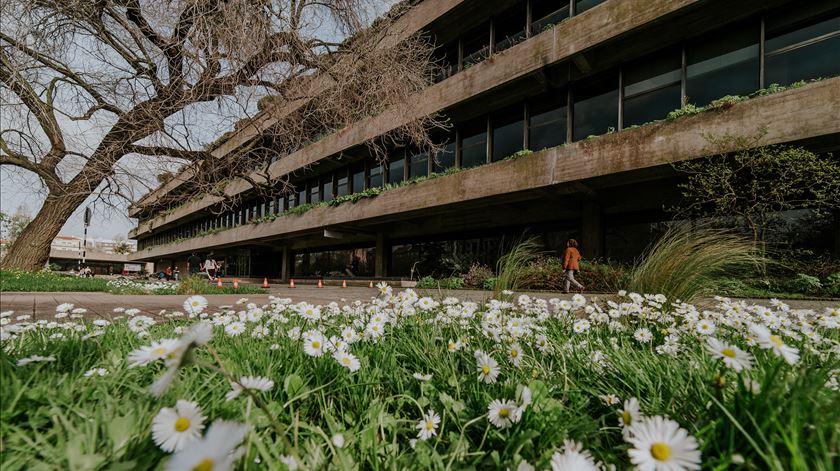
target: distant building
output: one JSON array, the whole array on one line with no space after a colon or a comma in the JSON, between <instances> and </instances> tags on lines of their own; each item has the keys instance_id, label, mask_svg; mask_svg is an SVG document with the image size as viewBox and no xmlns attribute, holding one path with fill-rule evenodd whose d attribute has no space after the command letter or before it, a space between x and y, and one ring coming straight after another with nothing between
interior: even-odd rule
<instances>
[{"instance_id":1,"label":"distant building","mask_svg":"<svg viewBox=\"0 0 840 471\"><path fill-rule=\"evenodd\" d=\"M840 151L840 3L835 0L790 1L784 0L422 0L392 26L403 34L419 31L436 40L436 60L445 67L436 82L405 104L405 120L438 112L450 119L452 129L434 136L443 151L436 155L408 147L392 147L385 166L368 152L363 142L391 131L398 124L389 112L348 126L273 161L265 172L273 179L289 181L295 191L267 199L243 182L226 187L240 196L236 207L224 206L212 195L181 205L161 203L162 194L190 194L190 175L177 175L141 199L129 212L140 221L128 236L139 241L139 249L130 259L183 267L190 252L213 253L227 276L253 277L328 276L400 277L430 273L442 260L479 261L492 266L505 244L525 233L539 235L548 249L558 251L568 237L579 239L584 257L633 260L653 238L659 223L672 217L665 209L679 201L681 177L671 164L708 155L708 136L766 131L763 143L801 145L820 153ZM241 126L212 150L219 159L261 137L253 134L254 127L269 128L279 110L266 109L254 120L259 126ZM669 119L670 112L691 105L702 107L728 95L746 97L682 119ZM323 203L388 185L378 196L330 206ZM821 232L820 241L837 236Z\"/></svg>"}]
</instances>

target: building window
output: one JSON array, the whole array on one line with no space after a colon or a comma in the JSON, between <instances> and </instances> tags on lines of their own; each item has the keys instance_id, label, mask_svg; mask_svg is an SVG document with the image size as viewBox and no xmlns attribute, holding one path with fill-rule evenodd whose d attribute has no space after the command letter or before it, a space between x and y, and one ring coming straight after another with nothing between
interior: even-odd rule
<instances>
[{"instance_id":1,"label":"building window","mask_svg":"<svg viewBox=\"0 0 840 471\"><path fill-rule=\"evenodd\" d=\"M530 28L530 33L532 36L540 33L553 27L569 16L570 3L568 1L562 2L555 0L532 0L532 22Z\"/></svg>"},{"instance_id":2,"label":"building window","mask_svg":"<svg viewBox=\"0 0 840 471\"><path fill-rule=\"evenodd\" d=\"M514 6L494 17L494 52L500 52L517 44L526 38L526 24L527 20L526 15L527 1L520 1Z\"/></svg>"},{"instance_id":3,"label":"building window","mask_svg":"<svg viewBox=\"0 0 840 471\"><path fill-rule=\"evenodd\" d=\"M523 149L524 135L524 112L522 104L492 114L493 133L492 137L493 141L492 148L493 152L492 161L497 161L509 156Z\"/></svg>"},{"instance_id":4,"label":"building window","mask_svg":"<svg viewBox=\"0 0 840 471\"><path fill-rule=\"evenodd\" d=\"M309 190L309 202L315 204L321 202L320 187L319 180L310 180L308 184Z\"/></svg>"},{"instance_id":5,"label":"building window","mask_svg":"<svg viewBox=\"0 0 840 471\"><path fill-rule=\"evenodd\" d=\"M767 27L768 31L765 47L765 84L775 83L785 86L797 81L829 77L840 74L840 16L793 30L776 27L775 23L781 23L784 18L774 21L768 21Z\"/></svg>"},{"instance_id":6,"label":"building window","mask_svg":"<svg viewBox=\"0 0 840 471\"><path fill-rule=\"evenodd\" d=\"M364 187L365 181L365 175L364 162L360 162L353 165L352 168L352 184L351 193L355 193L363 191L366 188Z\"/></svg>"},{"instance_id":7,"label":"building window","mask_svg":"<svg viewBox=\"0 0 840 471\"><path fill-rule=\"evenodd\" d=\"M410 156L410 169L409 178L427 176L429 171L428 164L428 153L419 152Z\"/></svg>"},{"instance_id":8,"label":"building window","mask_svg":"<svg viewBox=\"0 0 840 471\"><path fill-rule=\"evenodd\" d=\"M346 196L349 191L348 185L349 179L347 175L346 176L346 171L343 171L341 177L340 175L337 179L336 192L336 196Z\"/></svg>"},{"instance_id":9,"label":"building window","mask_svg":"<svg viewBox=\"0 0 840 471\"><path fill-rule=\"evenodd\" d=\"M439 69L435 78L435 82L441 81L455 74L460 70L458 56L459 44L457 40L437 47L435 54L435 59L440 68Z\"/></svg>"},{"instance_id":10,"label":"building window","mask_svg":"<svg viewBox=\"0 0 840 471\"><path fill-rule=\"evenodd\" d=\"M489 57L490 49L490 22L486 21L463 36L462 40L463 46L463 67L466 68L483 61Z\"/></svg>"},{"instance_id":11,"label":"building window","mask_svg":"<svg viewBox=\"0 0 840 471\"><path fill-rule=\"evenodd\" d=\"M567 89L560 89L552 92L548 95L535 100L529 105L529 149L536 151L557 146L566 142L568 125L567 108Z\"/></svg>"},{"instance_id":12,"label":"building window","mask_svg":"<svg viewBox=\"0 0 840 471\"><path fill-rule=\"evenodd\" d=\"M454 137L446 144L443 147L436 155L433 163L434 165L434 172L443 172L450 168L454 167L456 163L456 145Z\"/></svg>"},{"instance_id":13,"label":"building window","mask_svg":"<svg viewBox=\"0 0 840 471\"><path fill-rule=\"evenodd\" d=\"M602 3L607 0L575 0L575 15L578 15Z\"/></svg>"},{"instance_id":14,"label":"building window","mask_svg":"<svg viewBox=\"0 0 840 471\"><path fill-rule=\"evenodd\" d=\"M623 71L624 95L623 114L624 118L623 126L639 125L666 117L669 112L681 107L681 90L682 68L681 50L673 49L644 58L625 67Z\"/></svg>"},{"instance_id":15,"label":"building window","mask_svg":"<svg viewBox=\"0 0 840 471\"><path fill-rule=\"evenodd\" d=\"M398 184L404 180L405 162L402 152L399 155L399 157L393 158L388 162L388 183L392 185Z\"/></svg>"},{"instance_id":16,"label":"building window","mask_svg":"<svg viewBox=\"0 0 840 471\"><path fill-rule=\"evenodd\" d=\"M293 208L298 205L296 193L290 193L286 198L286 205L287 209L289 209Z\"/></svg>"},{"instance_id":17,"label":"building window","mask_svg":"<svg viewBox=\"0 0 840 471\"><path fill-rule=\"evenodd\" d=\"M383 166L374 159L370 164L368 179L368 183L367 188L375 188L383 186L383 176L384 172Z\"/></svg>"},{"instance_id":18,"label":"building window","mask_svg":"<svg viewBox=\"0 0 840 471\"><path fill-rule=\"evenodd\" d=\"M461 137L462 141L461 146L461 168L468 168L483 164L487 162L487 118L484 117L467 124L460 128Z\"/></svg>"},{"instance_id":19,"label":"building window","mask_svg":"<svg viewBox=\"0 0 840 471\"><path fill-rule=\"evenodd\" d=\"M323 190L323 201L328 202L334 199L333 179L332 175L328 175L323 178L322 182Z\"/></svg>"},{"instance_id":20,"label":"building window","mask_svg":"<svg viewBox=\"0 0 840 471\"><path fill-rule=\"evenodd\" d=\"M758 41L760 34L757 21L751 24L730 26L706 36L686 49L687 71L686 93L688 102L700 106L705 106L715 99L728 95L748 95L759 88L759 46Z\"/></svg>"},{"instance_id":21,"label":"building window","mask_svg":"<svg viewBox=\"0 0 840 471\"><path fill-rule=\"evenodd\" d=\"M593 135L600 135L616 129L618 120L618 80L617 73L607 73L599 79L589 79L581 82L580 87L574 89L574 109L573 121L574 125L573 140L577 141Z\"/></svg>"}]
</instances>

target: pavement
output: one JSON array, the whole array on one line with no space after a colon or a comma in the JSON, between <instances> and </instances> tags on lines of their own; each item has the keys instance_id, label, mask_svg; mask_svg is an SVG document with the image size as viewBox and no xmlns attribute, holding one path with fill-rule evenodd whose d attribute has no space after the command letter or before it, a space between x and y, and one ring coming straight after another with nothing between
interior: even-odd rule
<instances>
[{"instance_id":1,"label":"pavement","mask_svg":"<svg viewBox=\"0 0 840 471\"><path fill-rule=\"evenodd\" d=\"M17 314L29 314L36 318L52 318L56 306L62 303L71 303L78 307L86 308L90 317L111 317L115 307L136 308L148 315L156 315L163 310L171 311L183 309L182 305L187 296L181 295L116 295L108 293L73 292L2 292L0 296L0 311L12 310ZM316 304L327 304L331 302L350 303L357 300L368 301L378 294L378 290L365 287L355 287L341 288L334 286L319 288L309 285L300 285L292 290L289 286L271 285L269 289L270 294L277 297L290 298L295 302L304 301ZM480 302L485 301L491 297L492 292L476 290L417 290L421 294L440 299L449 296ZM231 305L243 297L256 304L267 304L268 294L206 295L211 309L226 305ZM794 308L805 308L819 310L829 307L840 307L840 300L789 300L785 301ZM526 292L529 296L546 299L551 298L569 299L571 295L555 292ZM710 308L716 302L709 298L699 299L696 305ZM768 299L747 299L748 303L769 304ZM610 294L586 294L590 297L611 298ZM402 288L394 288L398 291Z\"/></svg>"}]
</instances>

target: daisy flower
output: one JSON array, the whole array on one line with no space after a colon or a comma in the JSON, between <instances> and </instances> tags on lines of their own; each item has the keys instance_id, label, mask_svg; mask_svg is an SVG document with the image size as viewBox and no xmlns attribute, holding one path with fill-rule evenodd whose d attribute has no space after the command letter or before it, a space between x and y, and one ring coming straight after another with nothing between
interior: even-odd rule
<instances>
[{"instance_id":1,"label":"daisy flower","mask_svg":"<svg viewBox=\"0 0 840 471\"><path fill-rule=\"evenodd\" d=\"M178 452L173 455L166 466L166 471L203 470L232 470L235 462L244 452L239 446L250 430L248 425L222 420L218 420L212 423L203 438Z\"/></svg>"},{"instance_id":2,"label":"daisy flower","mask_svg":"<svg viewBox=\"0 0 840 471\"><path fill-rule=\"evenodd\" d=\"M332 444L337 448L343 448L345 441L344 435L340 433L336 433L332 435L331 440Z\"/></svg>"},{"instance_id":3,"label":"daisy flower","mask_svg":"<svg viewBox=\"0 0 840 471\"><path fill-rule=\"evenodd\" d=\"M632 463L640 470L661 471L693 470L700 469L701 457L697 440L692 436L676 422L659 416L643 419L631 427L631 436L626 440L633 446L628 452Z\"/></svg>"},{"instance_id":4,"label":"daisy flower","mask_svg":"<svg viewBox=\"0 0 840 471\"><path fill-rule=\"evenodd\" d=\"M108 374L108 370L104 368L96 368L86 371L84 374L85 377L100 376L105 376Z\"/></svg>"},{"instance_id":5,"label":"daisy flower","mask_svg":"<svg viewBox=\"0 0 840 471\"><path fill-rule=\"evenodd\" d=\"M697 322L695 329L698 334L705 335L709 335L713 334L716 330L715 324L711 321L707 319L704 319Z\"/></svg>"},{"instance_id":6,"label":"daisy flower","mask_svg":"<svg viewBox=\"0 0 840 471\"><path fill-rule=\"evenodd\" d=\"M294 471L298 469L299 465L295 457L291 455L280 455L280 461L287 467L289 471Z\"/></svg>"},{"instance_id":7,"label":"daisy flower","mask_svg":"<svg viewBox=\"0 0 840 471\"><path fill-rule=\"evenodd\" d=\"M491 402L488 407L488 419L493 425L501 429L506 428L519 421L521 417L521 412L516 403L510 400L504 400L504 401L496 399Z\"/></svg>"},{"instance_id":8,"label":"daisy flower","mask_svg":"<svg viewBox=\"0 0 840 471\"><path fill-rule=\"evenodd\" d=\"M128 356L129 368L146 365L147 364L166 357L178 347L179 343L178 339L173 339L165 338L158 341L153 341L150 346L145 346L130 352Z\"/></svg>"},{"instance_id":9,"label":"daisy flower","mask_svg":"<svg viewBox=\"0 0 840 471\"><path fill-rule=\"evenodd\" d=\"M189 297L184 301L183 306L184 309L188 314L197 315L203 312L207 307L209 303L203 296L195 295Z\"/></svg>"},{"instance_id":10,"label":"daisy flower","mask_svg":"<svg viewBox=\"0 0 840 471\"><path fill-rule=\"evenodd\" d=\"M570 440L565 440L563 450L556 452L552 455L551 464L552 471L597 471L602 468L596 463L587 450L584 450L580 443Z\"/></svg>"},{"instance_id":11,"label":"daisy flower","mask_svg":"<svg viewBox=\"0 0 840 471\"><path fill-rule=\"evenodd\" d=\"M319 335L308 337L304 340L304 352L308 355L315 357L321 357L324 352L324 339Z\"/></svg>"},{"instance_id":12,"label":"daisy flower","mask_svg":"<svg viewBox=\"0 0 840 471\"><path fill-rule=\"evenodd\" d=\"M649 343L652 339L652 334L650 330L646 328L640 328L634 332L634 337L638 342L643 343Z\"/></svg>"},{"instance_id":13,"label":"daisy flower","mask_svg":"<svg viewBox=\"0 0 840 471\"><path fill-rule=\"evenodd\" d=\"M599 396L599 397L605 405L609 406L614 405L620 403L620 401L618 397L614 394L605 394L607 395L603 395Z\"/></svg>"},{"instance_id":14,"label":"daisy flower","mask_svg":"<svg viewBox=\"0 0 840 471\"><path fill-rule=\"evenodd\" d=\"M360 369L360 362L357 357L350 353L341 350L337 350L333 355L334 359L342 366L348 369L352 372L354 372Z\"/></svg>"},{"instance_id":15,"label":"daisy flower","mask_svg":"<svg viewBox=\"0 0 840 471\"><path fill-rule=\"evenodd\" d=\"M590 326L591 326L590 322L586 319L578 319L573 325L573 331L576 333L584 333L589 330Z\"/></svg>"},{"instance_id":16,"label":"daisy flower","mask_svg":"<svg viewBox=\"0 0 840 471\"><path fill-rule=\"evenodd\" d=\"M166 362L168 368L166 372L157 379L150 387L150 391L153 395L158 397L162 396L173 380L178 370L185 362L194 347L207 344L212 338L212 327L206 320L192 325L186 333L177 341L178 343L174 349L169 353Z\"/></svg>"},{"instance_id":17,"label":"daisy flower","mask_svg":"<svg viewBox=\"0 0 840 471\"><path fill-rule=\"evenodd\" d=\"M460 340L456 341L452 340L454 339L449 339L447 343L447 349L449 353L455 352L461 349L462 347L462 343Z\"/></svg>"},{"instance_id":18,"label":"daisy flower","mask_svg":"<svg viewBox=\"0 0 840 471\"><path fill-rule=\"evenodd\" d=\"M437 434L437 429L441 420L439 415L433 410L429 409L420 422L415 426L418 430L418 439L424 441Z\"/></svg>"},{"instance_id":19,"label":"daisy flower","mask_svg":"<svg viewBox=\"0 0 840 471\"><path fill-rule=\"evenodd\" d=\"M510 361L514 366L518 366L520 364L522 357L522 353L521 346L517 343L513 343L507 349Z\"/></svg>"},{"instance_id":20,"label":"daisy flower","mask_svg":"<svg viewBox=\"0 0 840 471\"><path fill-rule=\"evenodd\" d=\"M489 384L495 383L500 371L497 362L489 355L483 352L476 355L478 375L478 379L483 382Z\"/></svg>"},{"instance_id":21,"label":"daisy flower","mask_svg":"<svg viewBox=\"0 0 840 471\"><path fill-rule=\"evenodd\" d=\"M432 378L432 374L422 374L416 371L413 375L414 378L421 381L428 381Z\"/></svg>"},{"instance_id":22,"label":"daisy flower","mask_svg":"<svg viewBox=\"0 0 840 471\"><path fill-rule=\"evenodd\" d=\"M232 322L225 327L225 332L230 336L237 336L245 331L245 325L241 322Z\"/></svg>"},{"instance_id":23,"label":"daisy flower","mask_svg":"<svg viewBox=\"0 0 840 471\"><path fill-rule=\"evenodd\" d=\"M752 367L752 359L751 355L735 346L724 343L713 337L707 338L707 349L712 356L722 359L726 366L738 372Z\"/></svg>"},{"instance_id":24,"label":"daisy flower","mask_svg":"<svg viewBox=\"0 0 840 471\"><path fill-rule=\"evenodd\" d=\"M643 417L640 411L640 407L637 398L633 397L625 401L623 409L618 411L619 419L619 424L622 428L622 432L625 439L629 438L630 428Z\"/></svg>"},{"instance_id":25,"label":"daisy flower","mask_svg":"<svg viewBox=\"0 0 840 471\"><path fill-rule=\"evenodd\" d=\"M70 303L61 303L63 304L59 304L56 308L56 312L59 313L67 313L71 311L74 307L74 305Z\"/></svg>"},{"instance_id":26,"label":"daisy flower","mask_svg":"<svg viewBox=\"0 0 840 471\"><path fill-rule=\"evenodd\" d=\"M757 324L750 325L750 332L753 336L760 347L764 349L771 349L777 356L781 356L786 362L792 365L798 362L799 357L799 353L798 349L785 344L781 337L772 333L764 326Z\"/></svg>"},{"instance_id":27,"label":"daisy flower","mask_svg":"<svg viewBox=\"0 0 840 471\"><path fill-rule=\"evenodd\" d=\"M204 418L198 405L194 402L183 400L178 400L174 408L163 407L152 421L152 437L156 445L166 452L180 451L189 444L198 440L204 427Z\"/></svg>"},{"instance_id":28,"label":"daisy flower","mask_svg":"<svg viewBox=\"0 0 840 471\"><path fill-rule=\"evenodd\" d=\"M32 355L32 356L20 359L16 362L17 366L22 366L33 363L46 362L53 362L56 360L54 356L48 356L46 357L38 355Z\"/></svg>"},{"instance_id":29,"label":"daisy flower","mask_svg":"<svg viewBox=\"0 0 840 471\"><path fill-rule=\"evenodd\" d=\"M273 388L274 382L268 378L251 376L245 376L240 378L239 383L231 382L231 386L232 390L227 393L226 400L230 401L238 397L244 389L263 392L268 391Z\"/></svg>"}]
</instances>

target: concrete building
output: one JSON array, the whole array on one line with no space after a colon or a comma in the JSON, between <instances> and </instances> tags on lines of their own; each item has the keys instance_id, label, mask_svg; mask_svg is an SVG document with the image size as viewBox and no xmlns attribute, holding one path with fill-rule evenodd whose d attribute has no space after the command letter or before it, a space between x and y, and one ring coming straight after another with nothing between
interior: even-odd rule
<instances>
[{"instance_id":1,"label":"concrete building","mask_svg":"<svg viewBox=\"0 0 840 471\"><path fill-rule=\"evenodd\" d=\"M240 207L218 214L219 200L208 196L178 207L162 207L159 197L190 183L188 175L173 178L143 198L130 210L140 223L128 236L138 240L138 251L130 258L164 265L183 264L189 252L210 253L223 262L226 276L282 278L319 276L404 277L430 274L445 260L452 265L474 259L491 264L507 241L524 233L539 234L548 248L559 249L568 236L579 238L585 257L623 259L638 255L678 197L680 177L670 164L706 155L709 135L752 134L763 128L765 144L792 143L823 153L840 149L840 4L830 0L803 2L776 0L423 0L393 26L406 35L422 30L436 40L439 61L447 65L439 80L406 105L415 118L440 111L454 123L452 131L435 136L445 149L435 157L411 147L391 149L388 166L379 165L360 144L399 125L388 113L353 124L269 164L270 178L290 177L296 192L270 199L246 198L252 188L242 180L227 184L226 193L246 196ZM272 109L219 144L212 152L221 158L253 139L272 122ZM669 112L689 104L704 106L726 95L752 96L747 100L679 119L666 119ZM324 204L346 195L391 185L376 196L336 205ZM802 81L808 83L773 93L755 93L774 84L786 86ZM303 205L310 209L292 214L283 211ZM828 245L837 232L822 237Z\"/></svg>"}]
</instances>

